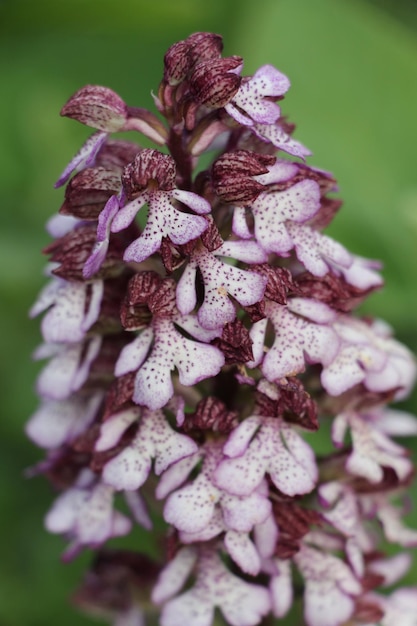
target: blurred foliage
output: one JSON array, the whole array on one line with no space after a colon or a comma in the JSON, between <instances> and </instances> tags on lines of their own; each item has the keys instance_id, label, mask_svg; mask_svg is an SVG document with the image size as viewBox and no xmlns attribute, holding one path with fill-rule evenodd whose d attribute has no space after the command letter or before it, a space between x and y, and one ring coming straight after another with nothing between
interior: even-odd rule
<instances>
[{"instance_id":1,"label":"blurred foliage","mask_svg":"<svg viewBox=\"0 0 417 626\"><path fill-rule=\"evenodd\" d=\"M152 2L143 0L36 0L0 0L0 71L2 86L0 105L0 186L3 204L0 237L0 274L2 349L0 372L2 406L0 470L0 498L3 545L0 574L0 626L88 625L92 622L68 609L66 599L90 559L87 553L67 567L58 563L63 540L48 535L42 528L42 519L54 496L42 479L25 480L23 469L41 458L39 452L23 437L24 422L37 405L33 388L38 366L28 356L39 341L38 322L29 322L26 313L43 282L41 248L48 242L43 223L59 208L63 191L53 191L52 184L90 131L57 115L62 105L72 93L87 82L109 85L130 104L152 108L151 89L156 89L161 75L163 54L170 44L197 30L213 30L224 35L227 54L240 54L246 59L245 72L252 73L261 63L272 63L290 76L293 86L282 107L298 125L297 136L315 152L310 162L333 171L338 178L345 205L329 232L357 254L384 260L386 288L368 301L364 311L386 319L395 327L396 334L416 350L417 186L415 168L417 77L416 4L397 0L340 0L264 0L260 3L249 0L161 0ZM408 575L408 583L417 580L416 568ZM406 405L416 413L416 401L412 398Z\"/></svg>"}]
</instances>

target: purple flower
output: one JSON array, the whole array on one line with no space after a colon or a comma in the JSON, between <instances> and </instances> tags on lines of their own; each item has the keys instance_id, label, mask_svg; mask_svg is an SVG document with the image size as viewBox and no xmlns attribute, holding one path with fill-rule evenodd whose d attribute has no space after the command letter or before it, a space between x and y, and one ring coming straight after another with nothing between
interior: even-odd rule
<instances>
[{"instance_id":1,"label":"purple flower","mask_svg":"<svg viewBox=\"0 0 417 626\"><path fill-rule=\"evenodd\" d=\"M272 124L277 120L280 115L280 108L272 100L283 96L290 87L290 82L286 76L270 65L264 65L258 69L254 75L243 80L237 92L225 107L226 111L238 122L246 126L251 126L256 122L263 124Z\"/></svg>"},{"instance_id":2,"label":"purple flower","mask_svg":"<svg viewBox=\"0 0 417 626\"><path fill-rule=\"evenodd\" d=\"M229 293L241 306L248 306L254 304L262 299L266 285L266 279L259 274L241 269L223 262L216 257L230 257L250 263L257 263L266 260L265 255L255 242L247 241L231 241L224 244L211 253L203 246L195 248L177 286L177 306L181 313L188 314L195 308L197 302L196 283L197 270L200 270L204 285L204 299L197 315L199 322L203 328L214 330L235 319L236 315L235 307L229 298Z\"/></svg>"},{"instance_id":3,"label":"purple flower","mask_svg":"<svg viewBox=\"0 0 417 626\"><path fill-rule=\"evenodd\" d=\"M213 623L214 610L217 606L231 626L255 626L270 609L270 601L268 591L261 586L248 583L229 572L216 552L209 548L197 550L190 548L183 548L162 572L152 595L153 601L158 604L164 603L160 620L161 626L175 626L188 623L197 626L209 626ZM181 595L172 598L181 588L191 572L196 565L196 580L193 587Z\"/></svg>"},{"instance_id":4,"label":"purple flower","mask_svg":"<svg viewBox=\"0 0 417 626\"><path fill-rule=\"evenodd\" d=\"M337 626L349 620L354 610L354 599L362 592L362 587L348 566L341 559L311 547L304 545L300 551L295 555L294 560L305 581L304 606L304 615L308 626Z\"/></svg>"},{"instance_id":5,"label":"purple flower","mask_svg":"<svg viewBox=\"0 0 417 626\"><path fill-rule=\"evenodd\" d=\"M254 489L243 497L232 494L226 489L219 488L214 480L216 468L223 457L221 445L207 444L205 448L167 471L163 476L157 490L158 498L164 497L183 482L187 475L203 457L203 465L197 478L183 487L174 491L168 498L164 508L164 519L180 531L180 537L183 543L189 543L206 541L225 531L225 546L233 560L238 563L242 570L253 575L260 571L260 557L255 547L248 537L250 531L267 520L271 512L271 506L264 488Z\"/></svg>"},{"instance_id":6,"label":"purple flower","mask_svg":"<svg viewBox=\"0 0 417 626\"><path fill-rule=\"evenodd\" d=\"M101 391L89 396L72 394L68 399L54 400L45 400L32 416L26 426L26 432L30 438L42 448L53 449L72 441L87 429L95 418L103 397Z\"/></svg>"},{"instance_id":7,"label":"purple flower","mask_svg":"<svg viewBox=\"0 0 417 626\"><path fill-rule=\"evenodd\" d=\"M307 363L321 363L325 365L330 365L338 354L339 346L339 339L330 325L335 316L334 312L324 304L312 300L294 299L287 307L268 301L265 308L265 314L272 324L275 332L274 343L262 360L264 339L267 325L263 321L254 326L251 336L254 342L254 349L255 361L249 365L253 367L261 364L261 368L264 375L269 381L273 382L288 376L293 376L298 373L304 371Z\"/></svg>"},{"instance_id":8,"label":"purple flower","mask_svg":"<svg viewBox=\"0 0 417 626\"><path fill-rule=\"evenodd\" d=\"M41 402L26 426L27 435L47 454L29 473L45 475L59 495L45 519L49 531L64 534L70 543L64 555L67 561L87 546L95 552L92 566L76 597L77 604L97 611L118 626L144 626L147 617L163 626L212 626L217 610L230 626L252 626L286 616L292 605L303 600L306 626L339 626L346 624L414 625L416 589L401 589L388 596L380 596L377 589L398 583L411 564L408 552L386 555L390 542L406 548L417 546L417 533L402 521L408 510L404 495L414 471L408 451L391 438L417 434L417 418L386 406L389 401L402 400L410 392L416 376L416 360L383 323L360 317L353 309L382 284L379 262L353 255L324 231L342 204L334 175L304 162L310 151L291 135L296 126L281 115L280 103L290 86L288 78L271 65L264 65L252 76L242 76L243 58L222 56L222 37L212 33L194 33L167 50L162 79L153 99L157 113L128 105L108 87L88 85L69 98L61 113L97 130L65 169L56 185L68 182L60 212L48 222L48 275L53 277L32 308L31 317L43 313L41 328L45 343L36 350L35 359L49 358L36 383ZM141 527L133 550L102 546L108 540L128 534L133 525ZM164 151L109 137L112 132L139 131ZM139 553L149 531L155 561ZM128 516L112 508L115 501L123 500Z\"/></svg>"},{"instance_id":9,"label":"purple flower","mask_svg":"<svg viewBox=\"0 0 417 626\"><path fill-rule=\"evenodd\" d=\"M51 357L51 359L41 372L37 382L37 391L43 397L53 400L63 400L67 398L73 393L79 390L86 381L88 377L91 365L98 354L103 340L100 336L94 336L82 342L70 343L65 345L47 344L42 345L36 350L34 358L39 359Z\"/></svg>"},{"instance_id":10,"label":"purple flower","mask_svg":"<svg viewBox=\"0 0 417 626\"><path fill-rule=\"evenodd\" d=\"M137 213L146 203L149 207L147 223L142 235L137 239L126 249L124 257L125 261L141 262L160 249L162 239L167 236L175 244L184 244L199 237L206 229L208 225L207 221L199 215L195 216L178 210L171 202L176 200L191 208L194 212L202 215L210 212L210 206L208 202L196 194L188 191L177 189L175 185L175 164L172 158L154 150L143 150L136 157L133 163L126 167L123 177L125 190L130 201L121 208L113 219L111 226L111 232L118 232L128 227L134 219Z\"/></svg>"},{"instance_id":11,"label":"purple flower","mask_svg":"<svg viewBox=\"0 0 417 626\"><path fill-rule=\"evenodd\" d=\"M128 533L131 528L131 521L120 513L113 510L113 498L114 492L113 488L96 482L93 474L87 471L79 477L76 485L61 494L57 499L46 517L45 523L48 530L54 533L65 533L72 541L71 553L80 546L94 546L104 542L111 537L122 536Z\"/></svg>"},{"instance_id":12,"label":"purple flower","mask_svg":"<svg viewBox=\"0 0 417 626\"><path fill-rule=\"evenodd\" d=\"M317 480L317 468L313 451L305 441L288 425L280 419L257 416L253 416L245 419L231 434L224 447L224 453L227 458L220 463L214 474L215 484L232 494L242 496L248 496L259 486L267 472L276 487L285 494L292 496L298 494L308 493L313 490Z\"/></svg>"},{"instance_id":13,"label":"purple flower","mask_svg":"<svg viewBox=\"0 0 417 626\"><path fill-rule=\"evenodd\" d=\"M362 415L353 412L338 415L333 423L332 435L335 446L341 447L347 430L349 427L352 440L352 451L348 457L346 464L346 468L349 473L365 477L369 482L374 483L380 482L383 478L385 466L392 468L400 480L404 480L412 472L413 464L409 458L406 450L394 442L385 435L377 420L371 421L366 414Z\"/></svg>"},{"instance_id":14,"label":"purple flower","mask_svg":"<svg viewBox=\"0 0 417 626\"><path fill-rule=\"evenodd\" d=\"M152 411L144 409L140 419L140 425L137 433L131 441L124 449L105 464L102 475L103 481L118 490L132 491L138 489L147 479L154 461L156 475L160 475L168 466L182 458L195 453L198 448L195 442L187 436L175 432L170 426L162 411ZM101 426L101 436L96 445L96 451L105 450L117 444L121 434L121 429L126 427L137 418L136 411L132 410L130 414L125 412L111 417Z\"/></svg>"},{"instance_id":15,"label":"purple flower","mask_svg":"<svg viewBox=\"0 0 417 626\"><path fill-rule=\"evenodd\" d=\"M53 279L42 291L30 312L31 318L44 311L48 310L42 321L42 332L44 340L49 343L69 343L82 341L90 327L96 322L99 315L104 286L103 281L95 281L91 283L84 283L70 282L59 279Z\"/></svg>"},{"instance_id":16,"label":"purple flower","mask_svg":"<svg viewBox=\"0 0 417 626\"><path fill-rule=\"evenodd\" d=\"M171 375L172 369L177 368L179 376L179 382L186 386L191 386L204 379L217 374L224 363L224 356L217 348L202 342L208 341L219 334L215 331L206 331L200 326L195 318L178 315L171 320L161 317L155 317L151 326L145 330L132 342L123 349L115 367L115 372L117 376L133 371L137 371L133 400L138 404L146 406L154 411L166 405L174 393ZM176 326L182 328L199 341L194 341L185 337L177 330Z\"/></svg>"},{"instance_id":17,"label":"purple flower","mask_svg":"<svg viewBox=\"0 0 417 626\"><path fill-rule=\"evenodd\" d=\"M331 395L339 395L354 385L362 382L370 391L381 392L388 390L396 390L396 397L400 398L406 396L414 382L416 373L416 367L414 359L410 352L401 344L392 338L386 326L378 323L370 325L358 319L341 315L334 324L333 328L341 342L341 346L335 359L325 366L321 378L324 387Z\"/></svg>"}]
</instances>

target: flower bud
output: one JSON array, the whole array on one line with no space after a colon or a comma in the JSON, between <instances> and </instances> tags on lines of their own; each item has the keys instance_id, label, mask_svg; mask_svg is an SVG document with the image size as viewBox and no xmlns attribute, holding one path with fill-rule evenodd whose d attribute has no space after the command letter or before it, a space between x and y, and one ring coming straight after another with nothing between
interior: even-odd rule
<instances>
[{"instance_id":1,"label":"flower bud","mask_svg":"<svg viewBox=\"0 0 417 626\"><path fill-rule=\"evenodd\" d=\"M120 131L123 127L127 118L127 108L125 103L115 92L108 88L100 86L88 85L75 93L64 106L61 111L61 115L74 119L88 126L107 132L115 132Z\"/></svg>"},{"instance_id":2,"label":"flower bud","mask_svg":"<svg viewBox=\"0 0 417 626\"><path fill-rule=\"evenodd\" d=\"M268 165L272 165L277 159L272 156L258 154L244 150L240 150L232 153L226 153L217 159L212 168L212 178L213 186L216 192L224 202L240 203L251 202L263 191L265 191L265 186L252 178L257 175L268 173Z\"/></svg>"},{"instance_id":3,"label":"flower bud","mask_svg":"<svg viewBox=\"0 0 417 626\"><path fill-rule=\"evenodd\" d=\"M220 108L226 105L238 91L241 83L241 77L234 73L243 63L241 57L234 56L223 59L213 60L206 62L201 62L196 65L190 77L190 89L192 97L199 103L215 108Z\"/></svg>"}]
</instances>

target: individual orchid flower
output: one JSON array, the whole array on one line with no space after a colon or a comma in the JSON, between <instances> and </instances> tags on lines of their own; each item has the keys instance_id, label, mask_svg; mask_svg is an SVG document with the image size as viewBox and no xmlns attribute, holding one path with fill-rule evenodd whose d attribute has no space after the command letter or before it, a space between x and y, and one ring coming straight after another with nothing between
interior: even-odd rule
<instances>
[{"instance_id":1,"label":"individual orchid flower","mask_svg":"<svg viewBox=\"0 0 417 626\"><path fill-rule=\"evenodd\" d=\"M337 626L349 620L354 610L354 599L362 592L362 586L349 567L341 559L305 544L294 557L294 561L305 581L304 606L304 616L308 626Z\"/></svg>"},{"instance_id":2,"label":"individual orchid flower","mask_svg":"<svg viewBox=\"0 0 417 626\"><path fill-rule=\"evenodd\" d=\"M159 604L164 603L160 620L161 626L175 626L180 623L192 623L196 626L209 626L213 623L214 611L217 606L231 626L255 626L270 610L270 599L267 590L261 586L249 583L229 572L216 552L210 547L198 549L187 547L181 550L162 572L152 595L153 601ZM196 580L193 587L181 595L174 597L186 581L194 566L196 566Z\"/></svg>"},{"instance_id":3,"label":"individual orchid flower","mask_svg":"<svg viewBox=\"0 0 417 626\"><path fill-rule=\"evenodd\" d=\"M274 343L263 357L263 346L267 327L264 321L258 322L251 331L251 336L254 342L254 361L248 364L251 368L259 365L268 381L273 382L288 376L293 376L305 370L307 363L321 363L329 366L337 356L339 348L339 340L331 325L336 316L334 312L324 304L313 300L293 298L286 306L270 301L266 302L265 311L266 318L270 320L273 326L275 333Z\"/></svg>"},{"instance_id":4,"label":"individual orchid flower","mask_svg":"<svg viewBox=\"0 0 417 626\"><path fill-rule=\"evenodd\" d=\"M387 328L377 323L371 325L353 317L340 316L332 326L341 344L337 356L329 363L325 365L321 376L321 380L324 387L331 395L339 395L356 384L363 383L369 391L378 392L390 390L395 390L398 399L407 394L415 379L416 373L415 361L409 350L391 337Z\"/></svg>"},{"instance_id":5,"label":"individual orchid flower","mask_svg":"<svg viewBox=\"0 0 417 626\"><path fill-rule=\"evenodd\" d=\"M38 359L51 358L38 377L37 386L38 393L43 397L53 400L63 400L67 398L73 393L79 390L87 380L92 362L98 355L103 339L99 336L93 336L81 342L62 344L43 344L35 351L34 358Z\"/></svg>"},{"instance_id":6,"label":"individual orchid flower","mask_svg":"<svg viewBox=\"0 0 417 626\"><path fill-rule=\"evenodd\" d=\"M46 517L45 523L48 530L54 533L66 533L73 541L71 552L75 550L80 546L93 546L102 543L111 537L127 535L131 528L131 523L129 519L119 512L113 510L113 500L114 492L113 488L96 482L93 475L86 470L78 479L77 483L59 496Z\"/></svg>"},{"instance_id":7,"label":"individual orchid flower","mask_svg":"<svg viewBox=\"0 0 417 626\"><path fill-rule=\"evenodd\" d=\"M185 543L206 541L225 531L225 546L231 557L246 573L257 574L260 569L260 558L254 545L247 535L255 526L266 521L270 515L271 509L267 491L261 488L243 497L232 495L227 490L219 488L213 480L216 468L223 456L220 444L207 444L205 448L184 461L174 465L165 472L157 489L157 498L165 497L171 491L164 508L164 518L179 530L181 540ZM203 464L200 472L195 480L176 490L186 478L189 471L200 461L203 455Z\"/></svg>"},{"instance_id":8,"label":"individual orchid flower","mask_svg":"<svg viewBox=\"0 0 417 626\"><path fill-rule=\"evenodd\" d=\"M180 383L186 386L191 386L202 380L218 373L224 363L224 355L215 347L203 342L215 337L218 333L208 332L201 328L197 321L178 316L172 320L164 318L155 318L151 327L146 329L134 340L123 349L115 367L115 372L117 376L133 371L137 371L133 399L137 404L146 406L154 411L166 405L174 393L171 377L171 373L174 368L178 369ZM196 341L186 338L177 330L176 326L182 327L198 340Z\"/></svg>"},{"instance_id":9,"label":"individual orchid flower","mask_svg":"<svg viewBox=\"0 0 417 626\"><path fill-rule=\"evenodd\" d=\"M216 485L234 495L248 496L260 485L267 473L276 487L283 493L290 496L308 493L313 490L318 477L314 454L311 448L296 432L293 428L278 418L269 418L255 415L248 418L237 427L230 435L223 449L224 454L227 458L221 461L214 474L214 480Z\"/></svg>"},{"instance_id":10,"label":"individual orchid flower","mask_svg":"<svg viewBox=\"0 0 417 626\"><path fill-rule=\"evenodd\" d=\"M241 83L239 88L231 100L225 107L226 111L239 123L245 126L251 126L256 122L263 124L273 124L277 120L281 113L279 106L272 101L283 96L290 87L290 82L288 78L271 65L264 65L258 69L252 77L244 78Z\"/></svg>"},{"instance_id":11,"label":"individual orchid flower","mask_svg":"<svg viewBox=\"0 0 417 626\"><path fill-rule=\"evenodd\" d=\"M32 416L26 426L26 434L41 447L47 449L54 449L66 443L72 442L77 436L82 434L93 422L103 398L103 394L99 391L91 395L73 394L66 399L54 400L45 400Z\"/></svg>"},{"instance_id":12,"label":"individual orchid flower","mask_svg":"<svg viewBox=\"0 0 417 626\"><path fill-rule=\"evenodd\" d=\"M379 483L383 478L383 468L388 467L392 468L400 481L406 479L412 471L413 465L407 454L405 449L390 439L373 423L367 419L367 415L361 415L354 412L347 412L337 416L333 423L332 435L334 444L338 447L342 447L347 429L350 429L352 441L352 451L349 455L346 462L346 470L352 474L365 477L370 483Z\"/></svg>"},{"instance_id":13,"label":"individual orchid flower","mask_svg":"<svg viewBox=\"0 0 417 626\"><path fill-rule=\"evenodd\" d=\"M123 176L123 184L128 201L112 219L111 232L118 232L128 227L134 219L137 213L146 203L150 207L146 226L141 236L126 249L124 257L125 261L141 262L160 249L162 238L167 237L175 244L184 244L199 237L207 228L208 222L201 216L210 212L210 206L207 201L193 192L177 189L175 185L175 178L176 170L174 161L169 155L165 155L155 150L147 149L141 151L132 163L125 168ZM173 199L181 202L193 210L197 215L193 215L179 211L172 203Z\"/></svg>"},{"instance_id":14,"label":"individual orchid flower","mask_svg":"<svg viewBox=\"0 0 417 626\"><path fill-rule=\"evenodd\" d=\"M200 271L204 285L204 300L198 311L197 317L202 327L211 330L220 328L225 324L234 320L236 316L236 309L228 296L231 295L241 306L249 306L261 300L264 294L266 283L266 278L258 274L222 262L218 257L229 257L249 263L256 263L266 261L266 256L255 242L245 241L230 241L223 244L213 252L209 252L203 245L195 248L177 286L177 305L180 312L184 314L190 313L195 307L197 302L196 283L197 270Z\"/></svg>"},{"instance_id":15,"label":"individual orchid flower","mask_svg":"<svg viewBox=\"0 0 417 626\"><path fill-rule=\"evenodd\" d=\"M151 470L152 463L154 459L156 475L160 475L168 466L177 461L196 452L198 448L195 442L185 435L175 432L169 425L162 411L152 411L144 409L141 416L138 432L127 446L104 465L102 476L103 482L119 490L133 491L138 489L146 480ZM133 421L137 419L136 412L132 411L114 415L105 421L101 427L101 435L96 444L96 450L100 452L116 445L121 434L121 428L129 426Z\"/></svg>"},{"instance_id":16,"label":"individual orchid flower","mask_svg":"<svg viewBox=\"0 0 417 626\"><path fill-rule=\"evenodd\" d=\"M62 108L61 115L74 119L99 131L90 137L62 173L55 186L58 187L66 183L74 170L80 170L94 165L99 151L103 146L110 133L126 130L137 130L162 146L166 140L166 130L157 117L144 109L133 109L127 106L120 96L107 87L88 85L75 93Z\"/></svg>"},{"instance_id":17,"label":"individual orchid flower","mask_svg":"<svg viewBox=\"0 0 417 626\"><path fill-rule=\"evenodd\" d=\"M42 332L44 340L49 343L61 343L78 342L83 340L87 332L98 319L104 287L103 281L99 280L90 283L70 282L55 278L43 289L29 314L33 317L44 311L48 311L42 321Z\"/></svg>"}]
</instances>

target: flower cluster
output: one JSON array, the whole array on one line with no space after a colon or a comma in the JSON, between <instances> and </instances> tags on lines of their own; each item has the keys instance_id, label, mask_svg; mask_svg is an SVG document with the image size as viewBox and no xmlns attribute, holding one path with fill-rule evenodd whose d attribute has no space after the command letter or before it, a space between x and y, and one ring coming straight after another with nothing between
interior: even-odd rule
<instances>
[{"instance_id":1,"label":"flower cluster","mask_svg":"<svg viewBox=\"0 0 417 626\"><path fill-rule=\"evenodd\" d=\"M244 75L241 57L223 57L221 36L198 32L172 46L165 55L163 79L154 98L158 114L128 105L108 87L82 87L66 104L61 113L96 129L62 174L56 186L66 185L64 203L47 227L53 240L48 246L50 280L32 309L32 315L42 314L43 343L34 356L48 360L36 384L42 402L26 427L29 437L47 453L35 470L46 475L59 493L45 520L48 530L67 537L66 560L89 546L97 556L75 598L81 606L96 608L116 626L144 626L147 610L160 610L161 626L211 626L216 608L231 626L255 626L271 616L279 621L301 597L307 626L415 623L417 589L399 589L386 596L379 589L397 583L411 563L407 552L388 557L385 544L417 545L417 533L403 525L401 495L412 479L413 467L406 450L392 437L417 434L417 419L386 405L408 395L417 372L412 354L394 339L387 325L352 312L368 294L382 285L377 262L358 257L323 232L340 206L333 174L305 164L310 151L291 136L295 127L283 117L279 105L290 85L288 78L268 64L251 76ZM106 540L128 534L136 523L149 532L161 514L167 526L166 548L154 548L155 562L139 552L105 548ZM312 433L325 423L332 423L327 454L315 455ZM135 130L157 144L158 149L111 137L113 132ZM199 166L201 154L213 156L207 170Z\"/></svg>"}]
</instances>

